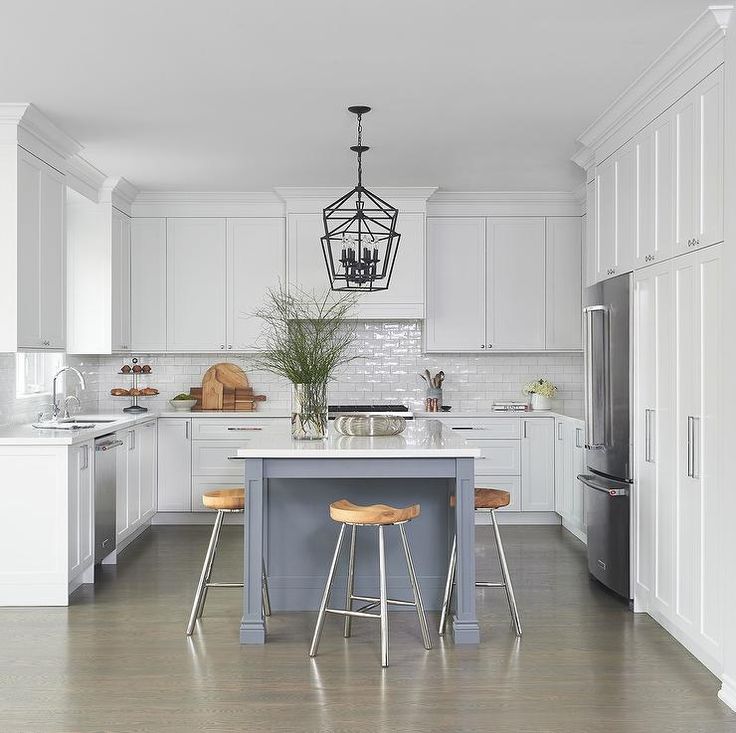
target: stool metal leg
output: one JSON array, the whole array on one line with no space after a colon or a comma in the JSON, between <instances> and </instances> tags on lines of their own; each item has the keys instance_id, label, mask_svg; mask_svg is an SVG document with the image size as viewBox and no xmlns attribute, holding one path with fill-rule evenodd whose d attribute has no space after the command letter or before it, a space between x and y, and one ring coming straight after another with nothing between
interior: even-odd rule
<instances>
[{"instance_id":1,"label":"stool metal leg","mask_svg":"<svg viewBox=\"0 0 736 733\"><path fill-rule=\"evenodd\" d=\"M389 667L389 619L388 614L386 564L384 534L384 529L383 525L379 525L378 529L379 543L379 558L380 608L380 631L381 653L381 663L382 667Z\"/></svg>"},{"instance_id":2,"label":"stool metal leg","mask_svg":"<svg viewBox=\"0 0 736 733\"><path fill-rule=\"evenodd\" d=\"M265 560L262 565L262 603L265 616L271 616L271 606L265 562Z\"/></svg>"},{"instance_id":3,"label":"stool metal leg","mask_svg":"<svg viewBox=\"0 0 736 733\"><path fill-rule=\"evenodd\" d=\"M398 525L401 537L405 555L411 584L422 634L425 649L429 650L432 649L432 644L418 582L414 565L408 542L405 525L403 523Z\"/></svg>"},{"instance_id":4,"label":"stool metal leg","mask_svg":"<svg viewBox=\"0 0 736 733\"><path fill-rule=\"evenodd\" d=\"M354 593L354 580L355 558L356 537L357 525L352 525L348 567L346 596L345 609L351 612L352 608L352 597ZM351 634L352 616L346 615L344 621L344 638L349 638Z\"/></svg>"},{"instance_id":5,"label":"stool metal leg","mask_svg":"<svg viewBox=\"0 0 736 733\"><path fill-rule=\"evenodd\" d=\"M522 634L522 629L518 610L503 546L494 509L491 513L494 535L505 588L510 609L515 628L516 635L520 637Z\"/></svg>"},{"instance_id":6,"label":"stool metal leg","mask_svg":"<svg viewBox=\"0 0 736 733\"><path fill-rule=\"evenodd\" d=\"M454 590L457 555L457 539L454 535L451 552L442 605L438 632L441 637L445 634L446 626L451 602Z\"/></svg>"},{"instance_id":7,"label":"stool metal leg","mask_svg":"<svg viewBox=\"0 0 736 733\"><path fill-rule=\"evenodd\" d=\"M193 632L197 617L200 615L203 607L204 595L206 592L206 585L208 576L211 572L218 539L225 512L218 511L213 528L213 529L196 592L187 628L187 635L191 636Z\"/></svg>"},{"instance_id":8,"label":"stool metal leg","mask_svg":"<svg viewBox=\"0 0 736 733\"><path fill-rule=\"evenodd\" d=\"M345 531L346 525L342 524L337 541L326 583L320 604L317 620L309 653L310 658L316 656L321 636L326 614L326 609L330 594L331 588L334 578Z\"/></svg>"},{"instance_id":9,"label":"stool metal leg","mask_svg":"<svg viewBox=\"0 0 736 733\"><path fill-rule=\"evenodd\" d=\"M203 614L204 609L208 593L208 589L219 545L219 541L224 520L225 511L218 511L219 525L218 525L216 517L216 534L214 542L214 548L209 562L203 590L197 614L200 619Z\"/></svg>"}]
</instances>

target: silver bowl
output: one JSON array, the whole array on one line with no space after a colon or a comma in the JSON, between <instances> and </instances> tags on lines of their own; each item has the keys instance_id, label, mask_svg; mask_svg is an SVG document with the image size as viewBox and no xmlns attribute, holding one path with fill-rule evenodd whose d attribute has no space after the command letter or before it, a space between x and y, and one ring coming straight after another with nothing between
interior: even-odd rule
<instances>
[{"instance_id":1,"label":"silver bowl","mask_svg":"<svg viewBox=\"0 0 736 733\"><path fill-rule=\"evenodd\" d=\"M382 436L393 436L402 433L406 427L406 419L400 416L371 413L345 413L335 418L334 423L335 430L344 435L373 437Z\"/></svg>"}]
</instances>

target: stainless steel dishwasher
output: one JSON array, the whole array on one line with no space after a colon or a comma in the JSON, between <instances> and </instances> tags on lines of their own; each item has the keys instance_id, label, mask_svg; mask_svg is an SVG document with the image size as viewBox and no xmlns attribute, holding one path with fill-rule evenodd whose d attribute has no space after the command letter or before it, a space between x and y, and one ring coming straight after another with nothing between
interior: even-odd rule
<instances>
[{"instance_id":1,"label":"stainless steel dishwasher","mask_svg":"<svg viewBox=\"0 0 736 733\"><path fill-rule=\"evenodd\" d=\"M124 443L115 434L109 434L95 439L95 555L94 560L95 564L99 563L116 548L116 479L117 451Z\"/></svg>"}]
</instances>

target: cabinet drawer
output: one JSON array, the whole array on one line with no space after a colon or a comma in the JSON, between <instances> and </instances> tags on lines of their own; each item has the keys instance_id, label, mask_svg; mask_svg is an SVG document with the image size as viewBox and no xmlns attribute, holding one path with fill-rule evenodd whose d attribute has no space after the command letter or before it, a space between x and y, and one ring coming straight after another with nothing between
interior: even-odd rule
<instances>
[{"instance_id":1,"label":"cabinet drawer","mask_svg":"<svg viewBox=\"0 0 736 733\"><path fill-rule=\"evenodd\" d=\"M240 460L229 460L230 457L235 456L238 448L246 447L249 441L245 439L234 441L221 441L216 443L208 441L192 441L192 476L237 476L242 484L244 478L244 462Z\"/></svg>"},{"instance_id":2,"label":"cabinet drawer","mask_svg":"<svg viewBox=\"0 0 736 733\"><path fill-rule=\"evenodd\" d=\"M443 423L465 439L517 439L521 437L520 418L486 418L474 419L451 418L442 420Z\"/></svg>"},{"instance_id":3,"label":"cabinet drawer","mask_svg":"<svg viewBox=\"0 0 736 733\"><path fill-rule=\"evenodd\" d=\"M475 460L475 476L499 475L512 476L519 476L521 472L521 449L519 440L469 440L468 445L481 449L481 456Z\"/></svg>"},{"instance_id":4,"label":"cabinet drawer","mask_svg":"<svg viewBox=\"0 0 736 733\"><path fill-rule=\"evenodd\" d=\"M203 507L202 497L205 492L210 491L236 487L242 485L242 481L230 480L226 478L208 477L196 477L192 479L191 498L191 506L193 512L214 512L214 510ZM242 466L243 461L236 462Z\"/></svg>"},{"instance_id":5,"label":"cabinet drawer","mask_svg":"<svg viewBox=\"0 0 736 733\"><path fill-rule=\"evenodd\" d=\"M286 424L288 418L254 419L192 418L192 440L218 440L218 441L239 439L242 435L245 439L250 435L258 435L277 426Z\"/></svg>"},{"instance_id":6,"label":"cabinet drawer","mask_svg":"<svg viewBox=\"0 0 736 733\"><path fill-rule=\"evenodd\" d=\"M509 505L497 511L521 511L521 480L519 476L482 476L477 478L475 484L476 488L490 488L508 491L511 496L511 501Z\"/></svg>"}]
</instances>

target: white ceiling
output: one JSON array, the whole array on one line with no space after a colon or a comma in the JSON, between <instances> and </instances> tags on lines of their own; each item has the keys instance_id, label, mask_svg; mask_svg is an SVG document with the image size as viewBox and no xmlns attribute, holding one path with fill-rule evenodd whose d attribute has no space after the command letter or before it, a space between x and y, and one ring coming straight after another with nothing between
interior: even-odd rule
<instances>
[{"instance_id":1,"label":"white ceiling","mask_svg":"<svg viewBox=\"0 0 736 733\"><path fill-rule=\"evenodd\" d=\"M50 119L85 146L84 157L108 175L124 176L140 189L262 191L278 185L348 185L353 179L354 118L344 109L350 104L367 104L375 109L364 119L365 143L373 147L364 160L366 185L437 185L450 190L571 190L582 181L582 173L571 161L576 135L708 6L701 0L373 0L369 3L340 0L130 0L114 3L97 0L5 0L0 25L0 102L34 102Z\"/></svg>"}]
</instances>

